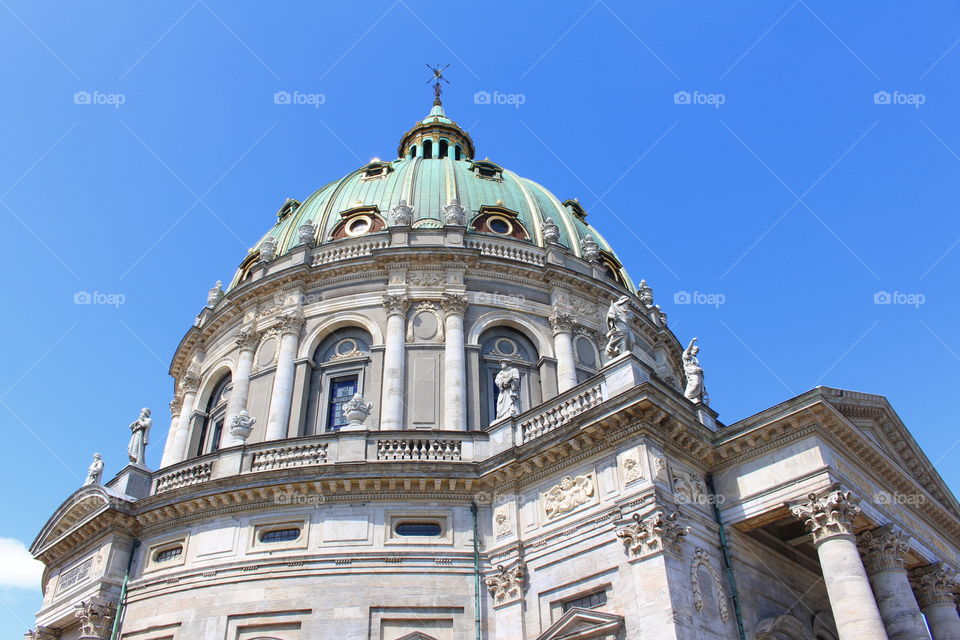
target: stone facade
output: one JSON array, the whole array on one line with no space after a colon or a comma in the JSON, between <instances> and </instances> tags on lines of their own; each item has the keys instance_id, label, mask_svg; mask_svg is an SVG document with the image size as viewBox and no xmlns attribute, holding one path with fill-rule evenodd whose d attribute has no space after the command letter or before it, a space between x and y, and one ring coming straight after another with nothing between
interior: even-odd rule
<instances>
[{"instance_id":1,"label":"stone facade","mask_svg":"<svg viewBox=\"0 0 960 640\"><path fill-rule=\"evenodd\" d=\"M645 281L638 293L577 202L538 197L531 187L489 161L472 162L473 142L438 107L401 142L401 161L372 164L343 180L341 192L352 198L352 184L394 179L415 162L421 177L446 166L449 193L418 202L419 186L408 187L403 202L373 204L350 200L336 211L326 192L283 204L276 227L246 259L228 289L211 296L174 356L171 422L159 470L130 466L104 485L97 477L73 493L45 524L31 550L45 564L44 601L30 638L108 638L117 619L120 638L135 640L458 639L535 640L586 638L708 640L732 638L850 640L923 638L927 622L935 640L960 637L956 600L960 508L884 397L820 387L729 426L708 406L699 360L693 394L683 377L697 353L673 336ZM494 377L502 361L518 371L517 414L497 417ZM433 149L457 149L441 162L423 148L432 135Z\"/></svg>"}]
</instances>

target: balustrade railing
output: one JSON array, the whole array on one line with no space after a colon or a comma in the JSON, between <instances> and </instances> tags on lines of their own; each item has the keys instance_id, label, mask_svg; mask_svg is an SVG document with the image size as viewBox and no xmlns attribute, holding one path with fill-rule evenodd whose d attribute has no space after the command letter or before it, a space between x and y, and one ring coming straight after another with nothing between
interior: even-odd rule
<instances>
[{"instance_id":1,"label":"balustrade railing","mask_svg":"<svg viewBox=\"0 0 960 640\"><path fill-rule=\"evenodd\" d=\"M213 465L211 461L201 463L189 466L158 476L156 480L155 493L160 493L171 490L200 483L210 479L212 473Z\"/></svg>"},{"instance_id":2,"label":"balustrade railing","mask_svg":"<svg viewBox=\"0 0 960 640\"><path fill-rule=\"evenodd\" d=\"M319 465L327 462L328 443L296 444L261 450L253 452L251 458L251 471L261 471L297 467Z\"/></svg>"},{"instance_id":3,"label":"balustrade railing","mask_svg":"<svg viewBox=\"0 0 960 640\"><path fill-rule=\"evenodd\" d=\"M447 461L462 461L462 441L453 439L431 438L390 438L377 440L376 460L424 460Z\"/></svg>"},{"instance_id":4,"label":"balustrade railing","mask_svg":"<svg viewBox=\"0 0 960 640\"><path fill-rule=\"evenodd\" d=\"M522 442L528 442L552 431L566 424L576 416L599 404L603 401L601 386L595 385L573 395L557 399L553 405L548 407L519 424Z\"/></svg>"}]
</instances>

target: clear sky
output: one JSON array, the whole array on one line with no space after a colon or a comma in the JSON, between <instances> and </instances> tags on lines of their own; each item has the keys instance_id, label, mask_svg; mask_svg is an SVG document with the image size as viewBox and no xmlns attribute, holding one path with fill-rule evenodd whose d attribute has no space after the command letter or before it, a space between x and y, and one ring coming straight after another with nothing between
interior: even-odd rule
<instances>
[{"instance_id":1,"label":"clear sky","mask_svg":"<svg viewBox=\"0 0 960 640\"><path fill-rule=\"evenodd\" d=\"M749 2L580 2L466 3L372 0L361 3L174 1L149 3L0 0L0 72L6 95L0 107L0 228L7 253L3 286L6 365L0 368L0 419L5 437L0 554L0 627L8 636L28 629L41 599L17 541L28 546L49 515L81 482L93 450L104 454L108 479L123 465L130 423L142 405L154 408L156 421L148 462L157 465L169 420L169 358L217 279L228 281L248 250L272 224L285 197L300 198L376 157L393 158L400 135L430 109L427 63L450 63L444 106L473 135L478 153L543 184L562 199L579 197L592 223L614 246L634 279L647 279L683 343L698 335L712 405L727 424L821 384L886 395L953 490L960 489L956 408L960 338L958 307L960 151L960 10L954 2L768 0ZM97 293L100 304L74 304L77 292ZM288 92L294 104L276 104L275 93Z\"/></svg>"}]
</instances>

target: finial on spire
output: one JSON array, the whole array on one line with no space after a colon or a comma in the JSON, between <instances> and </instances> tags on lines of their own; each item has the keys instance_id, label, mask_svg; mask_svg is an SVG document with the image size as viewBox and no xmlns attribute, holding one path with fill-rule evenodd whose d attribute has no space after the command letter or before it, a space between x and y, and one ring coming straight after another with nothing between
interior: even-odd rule
<instances>
[{"instance_id":1,"label":"finial on spire","mask_svg":"<svg viewBox=\"0 0 960 640\"><path fill-rule=\"evenodd\" d=\"M442 106L441 98L442 88L440 80L449 84L449 81L443 76L443 72L451 65L448 64L441 68L439 63L435 66L425 65L433 72L433 77L428 82L434 82L434 88L435 98L433 104L435 106Z\"/></svg>"}]
</instances>

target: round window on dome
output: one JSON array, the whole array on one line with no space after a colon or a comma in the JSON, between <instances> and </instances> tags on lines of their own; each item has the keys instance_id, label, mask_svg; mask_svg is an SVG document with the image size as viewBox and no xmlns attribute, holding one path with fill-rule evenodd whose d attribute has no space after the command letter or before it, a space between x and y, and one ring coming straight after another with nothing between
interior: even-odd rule
<instances>
[{"instance_id":1,"label":"round window on dome","mask_svg":"<svg viewBox=\"0 0 960 640\"><path fill-rule=\"evenodd\" d=\"M493 216L488 219L487 226L492 232L503 235L507 235L511 234L513 230L513 226L508 219L498 216Z\"/></svg>"},{"instance_id":2,"label":"round window on dome","mask_svg":"<svg viewBox=\"0 0 960 640\"><path fill-rule=\"evenodd\" d=\"M360 236L366 234L370 229L372 225L372 220L367 216L357 216L348 222L345 226L345 231L348 236Z\"/></svg>"}]
</instances>

